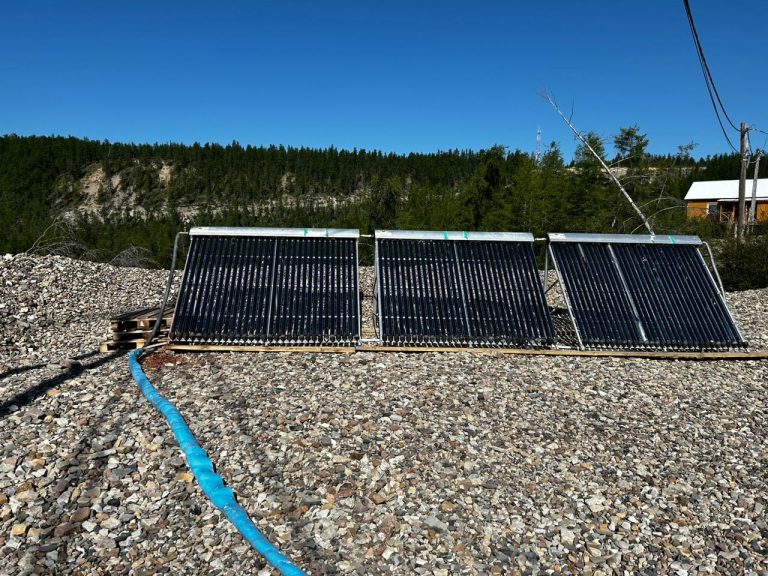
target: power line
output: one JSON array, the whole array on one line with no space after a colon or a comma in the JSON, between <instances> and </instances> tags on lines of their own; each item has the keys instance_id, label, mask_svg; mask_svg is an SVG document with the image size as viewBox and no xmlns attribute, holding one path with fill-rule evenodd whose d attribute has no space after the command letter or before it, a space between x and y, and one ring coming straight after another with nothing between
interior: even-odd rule
<instances>
[{"instance_id":1,"label":"power line","mask_svg":"<svg viewBox=\"0 0 768 576\"><path fill-rule=\"evenodd\" d=\"M764 134L764 135L768 135L768 131L760 129L754 126L750 126L750 131L755 131Z\"/></svg>"},{"instance_id":2,"label":"power line","mask_svg":"<svg viewBox=\"0 0 768 576\"><path fill-rule=\"evenodd\" d=\"M705 58L688 0L683 0L697 54L704 77L710 99L719 124L726 140L732 149L738 153L737 149L734 145L729 136L723 123L720 112L722 110L723 115L734 130L739 131L739 130L729 116L724 106Z\"/></svg>"}]
</instances>

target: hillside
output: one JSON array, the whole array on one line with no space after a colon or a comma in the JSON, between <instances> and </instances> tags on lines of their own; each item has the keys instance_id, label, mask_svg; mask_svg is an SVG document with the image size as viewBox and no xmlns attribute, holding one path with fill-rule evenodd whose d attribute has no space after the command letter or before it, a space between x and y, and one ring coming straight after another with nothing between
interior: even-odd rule
<instances>
[{"instance_id":1,"label":"hillside","mask_svg":"<svg viewBox=\"0 0 768 576\"><path fill-rule=\"evenodd\" d=\"M243 146L239 145L124 144L58 137L23 137L9 135L0 137L0 252L17 252L54 246L56 252L107 260L129 247L142 247L149 258L168 266L171 241L185 216L195 224L342 227L355 227L368 234L377 228L487 230L525 230L540 235L548 231L631 232L640 223L588 155L578 152L575 161L566 163L554 142L538 161L532 154L496 147L480 151L450 151L431 154L386 155L376 151ZM731 178L738 174L739 162L734 155L695 160L688 155L654 156L643 153L638 161L637 155L614 158L616 168L636 201L644 206L659 232L694 232L707 236L724 234L727 230L707 222L686 222L682 197L693 180ZM760 166L768 175L768 162Z\"/></svg>"}]
</instances>

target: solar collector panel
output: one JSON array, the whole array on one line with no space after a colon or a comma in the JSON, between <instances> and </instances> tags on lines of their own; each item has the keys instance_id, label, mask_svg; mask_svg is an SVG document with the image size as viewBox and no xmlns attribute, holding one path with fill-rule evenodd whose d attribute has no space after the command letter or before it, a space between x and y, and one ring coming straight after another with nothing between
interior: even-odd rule
<instances>
[{"instance_id":1,"label":"solar collector panel","mask_svg":"<svg viewBox=\"0 0 768 576\"><path fill-rule=\"evenodd\" d=\"M376 242L377 295L381 338L386 343L395 345L500 346L520 345L527 346L545 345L554 341L554 329L533 255L531 235L467 233L378 232Z\"/></svg>"},{"instance_id":2,"label":"solar collector panel","mask_svg":"<svg viewBox=\"0 0 768 576\"><path fill-rule=\"evenodd\" d=\"M534 339L544 342L553 340L553 332L551 323L538 321L537 315L542 308L546 308L546 303L541 286L541 281L532 251L529 247L523 244L513 244L489 243L486 248L492 252L495 265L500 271L501 276L497 275L497 293L504 297L507 305L501 308L510 322L520 322L519 327L522 333L528 334ZM510 285L515 286L528 286L534 288L530 290L516 290L508 291L503 288ZM513 266L515 261L527 261L527 266ZM519 311L521 315L517 316L512 311Z\"/></svg>"},{"instance_id":3,"label":"solar collector panel","mask_svg":"<svg viewBox=\"0 0 768 576\"><path fill-rule=\"evenodd\" d=\"M641 261L648 262L649 254L643 252L645 247L625 246L616 246L618 264L627 271L628 282L627 289L631 297L637 304L647 341L650 345L661 346L669 345L684 346L686 341L692 341L694 336L687 327L687 320L692 317L685 301L674 303L670 297L675 289L672 278L662 278L653 265L649 267L643 265ZM664 254L658 254L660 261L664 259ZM666 291L666 298L662 296L662 291Z\"/></svg>"},{"instance_id":4,"label":"solar collector panel","mask_svg":"<svg viewBox=\"0 0 768 576\"><path fill-rule=\"evenodd\" d=\"M720 294L704 266L698 251L694 246L669 246L663 247L641 245L616 247L621 266L631 270L632 283L629 289L633 299L644 304L642 319L650 341L659 346L696 347L700 345L718 347L725 347L740 340L740 336L728 314Z\"/></svg>"},{"instance_id":5,"label":"solar collector panel","mask_svg":"<svg viewBox=\"0 0 768 576\"><path fill-rule=\"evenodd\" d=\"M559 277L570 300L574 312L577 331L583 341L599 346L615 343L628 345L641 339L640 334L634 321L631 307L627 295L620 289L621 281L617 271L610 261L610 256L603 245L551 244Z\"/></svg>"},{"instance_id":6,"label":"solar collector panel","mask_svg":"<svg viewBox=\"0 0 768 576\"><path fill-rule=\"evenodd\" d=\"M357 231L278 229L247 229L211 228L194 230L170 335L174 342L207 344L354 344L360 336L359 294L357 270Z\"/></svg>"},{"instance_id":7,"label":"solar collector panel","mask_svg":"<svg viewBox=\"0 0 768 576\"><path fill-rule=\"evenodd\" d=\"M564 295L581 344L588 347L617 347L692 350L720 349L746 345L730 315L722 295L715 284L698 249L701 242L697 237L636 236L628 235L550 234L550 250L563 287Z\"/></svg>"}]
</instances>

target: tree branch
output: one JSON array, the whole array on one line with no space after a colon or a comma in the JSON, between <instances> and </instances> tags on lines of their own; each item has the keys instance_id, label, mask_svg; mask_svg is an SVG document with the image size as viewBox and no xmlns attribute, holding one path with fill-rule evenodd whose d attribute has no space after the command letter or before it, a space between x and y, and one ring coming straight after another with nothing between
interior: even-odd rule
<instances>
[{"instance_id":1,"label":"tree branch","mask_svg":"<svg viewBox=\"0 0 768 576\"><path fill-rule=\"evenodd\" d=\"M576 136L595 157L598 161L606 173L618 187L625 198L629 202L633 209L640 219L644 227L653 235L654 231L643 213L635 203L616 176L612 172L603 159L595 151L589 143L565 116L556 103L551 95L546 91L542 91L541 96L546 99Z\"/></svg>"}]
</instances>

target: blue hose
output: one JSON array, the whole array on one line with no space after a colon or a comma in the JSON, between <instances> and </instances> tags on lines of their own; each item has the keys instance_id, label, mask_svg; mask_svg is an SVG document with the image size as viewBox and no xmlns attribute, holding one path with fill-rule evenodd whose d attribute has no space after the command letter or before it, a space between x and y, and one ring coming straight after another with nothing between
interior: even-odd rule
<instances>
[{"instance_id":1,"label":"blue hose","mask_svg":"<svg viewBox=\"0 0 768 576\"><path fill-rule=\"evenodd\" d=\"M138 361L143 349L136 349L129 354L129 363L134 379L144 395L167 420L179 444L187 459L188 464L203 491L216 507L222 511L242 535L267 562L286 576L305 576L304 572L297 567L266 539L253 522L244 508L237 503L232 489L224 485L223 479L214 470L213 464L205 451L198 443L183 417L173 404L160 394L147 377Z\"/></svg>"}]
</instances>

